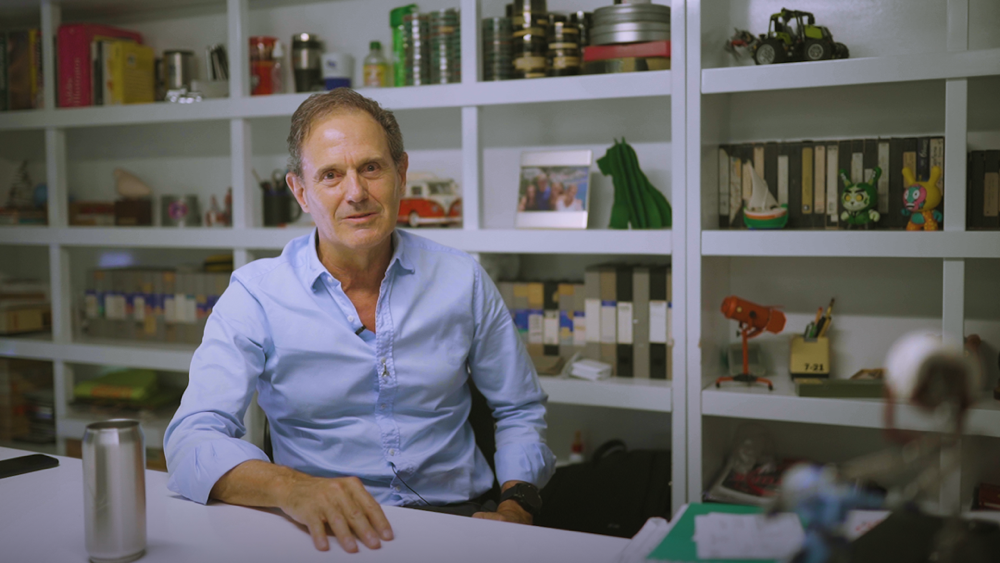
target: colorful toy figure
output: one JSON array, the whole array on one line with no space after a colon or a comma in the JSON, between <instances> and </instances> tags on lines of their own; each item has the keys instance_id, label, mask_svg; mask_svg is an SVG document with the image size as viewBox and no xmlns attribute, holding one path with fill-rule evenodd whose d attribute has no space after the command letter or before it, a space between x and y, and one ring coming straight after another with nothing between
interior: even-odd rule
<instances>
[{"instance_id":1,"label":"colorful toy figure","mask_svg":"<svg viewBox=\"0 0 1000 563\"><path fill-rule=\"evenodd\" d=\"M849 228L856 226L866 228L871 224L879 221L880 215L876 209L878 198L876 186L882 172L881 168L875 166L873 179L869 183L861 182L856 184L852 183L844 170L840 170L840 175L845 187L842 199L844 211L841 215L841 220L845 221Z\"/></svg>"},{"instance_id":2,"label":"colorful toy figure","mask_svg":"<svg viewBox=\"0 0 1000 563\"><path fill-rule=\"evenodd\" d=\"M936 209L942 201L942 192L936 185L942 174L940 166L934 166L931 170L929 179L922 182L917 181L912 170L905 166L902 171L906 187L903 194L904 206L902 213L910 218L907 227L907 231L933 231L938 230L939 224L943 217Z\"/></svg>"}]
</instances>

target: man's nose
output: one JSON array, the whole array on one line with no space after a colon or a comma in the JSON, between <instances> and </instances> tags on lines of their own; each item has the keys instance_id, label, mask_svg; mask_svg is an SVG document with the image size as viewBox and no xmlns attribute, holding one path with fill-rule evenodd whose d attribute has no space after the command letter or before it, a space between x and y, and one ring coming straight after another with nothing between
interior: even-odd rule
<instances>
[{"instance_id":1,"label":"man's nose","mask_svg":"<svg viewBox=\"0 0 1000 563\"><path fill-rule=\"evenodd\" d=\"M349 171L345 179L345 196L349 203L354 203L361 202L367 199L368 195L368 191L364 181L356 171Z\"/></svg>"}]
</instances>

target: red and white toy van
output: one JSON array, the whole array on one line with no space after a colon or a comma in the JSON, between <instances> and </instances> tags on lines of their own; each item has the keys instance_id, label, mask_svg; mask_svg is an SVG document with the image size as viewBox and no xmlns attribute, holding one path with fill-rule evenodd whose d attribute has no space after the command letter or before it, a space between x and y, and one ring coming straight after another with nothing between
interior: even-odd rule
<instances>
[{"instance_id":1,"label":"red and white toy van","mask_svg":"<svg viewBox=\"0 0 1000 563\"><path fill-rule=\"evenodd\" d=\"M439 225L462 224L462 206L460 190L454 180L442 178L430 173L408 173L406 190L400 202L398 222L413 228L423 225Z\"/></svg>"}]
</instances>

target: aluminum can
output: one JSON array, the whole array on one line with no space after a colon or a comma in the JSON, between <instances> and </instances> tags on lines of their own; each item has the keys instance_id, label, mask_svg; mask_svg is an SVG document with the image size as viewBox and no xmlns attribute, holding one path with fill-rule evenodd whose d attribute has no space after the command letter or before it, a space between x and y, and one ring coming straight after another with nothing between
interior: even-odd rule
<instances>
[{"instance_id":1,"label":"aluminum can","mask_svg":"<svg viewBox=\"0 0 1000 563\"><path fill-rule=\"evenodd\" d=\"M193 52L186 50L166 50L163 55L166 75L165 88L169 90L184 88L190 90L191 84L195 71L194 67L195 61Z\"/></svg>"},{"instance_id":2,"label":"aluminum can","mask_svg":"<svg viewBox=\"0 0 1000 563\"><path fill-rule=\"evenodd\" d=\"M138 420L115 419L87 425L82 442L84 493L85 544L90 561L94 563L126 563L144 556L146 547L145 458L144 437Z\"/></svg>"}]
</instances>

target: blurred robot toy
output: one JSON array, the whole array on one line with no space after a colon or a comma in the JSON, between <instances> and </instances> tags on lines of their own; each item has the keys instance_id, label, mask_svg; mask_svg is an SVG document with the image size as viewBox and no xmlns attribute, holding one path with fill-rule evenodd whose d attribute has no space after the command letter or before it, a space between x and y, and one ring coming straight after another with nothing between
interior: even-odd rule
<instances>
[{"instance_id":1,"label":"blurred robot toy","mask_svg":"<svg viewBox=\"0 0 1000 563\"><path fill-rule=\"evenodd\" d=\"M905 166L902 171L905 183L903 215L910 217L906 229L910 231L933 231L938 230L940 222L943 218L941 212L936 209L942 201L942 192L936 185L942 174L941 167L935 166L931 169L929 180L918 182L912 170Z\"/></svg>"},{"instance_id":2,"label":"blurred robot toy","mask_svg":"<svg viewBox=\"0 0 1000 563\"><path fill-rule=\"evenodd\" d=\"M841 215L841 220L845 221L849 229L855 226L866 228L871 224L879 221L880 215L876 209L878 201L878 193L876 187L882 172L881 168L875 166L873 179L869 182L860 182L856 184L852 183L844 170L840 170L840 175L845 187L842 199L844 211Z\"/></svg>"}]
</instances>

